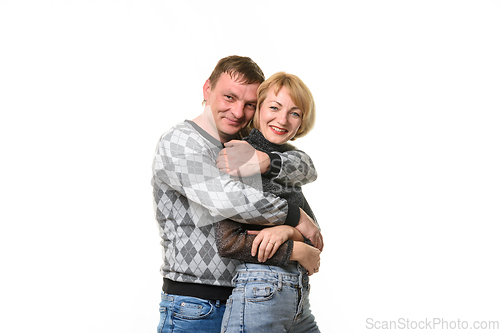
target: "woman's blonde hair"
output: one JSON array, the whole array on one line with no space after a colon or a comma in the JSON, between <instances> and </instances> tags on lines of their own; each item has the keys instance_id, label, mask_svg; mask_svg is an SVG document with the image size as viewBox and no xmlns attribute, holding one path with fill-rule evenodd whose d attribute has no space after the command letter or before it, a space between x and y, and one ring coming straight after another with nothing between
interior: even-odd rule
<instances>
[{"instance_id":1,"label":"woman's blonde hair","mask_svg":"<svg viewBox=\"0 0 500 333\"><path fill-rule=\"evenodd\" d=\"M291 140L304 136L313 128L315 120L315 104L312 94L309 89L298 76L283 72L279 72L274 74L262 83L259 87L257 93L257 106L255 114L251 123L249 126L259 129L260 111L260 107L266 98L268 94L269 89L273 88L276 96L281 88L286 87L293 102L302 112L302 123L295 136Z\"/></svg>"}]
</instances>

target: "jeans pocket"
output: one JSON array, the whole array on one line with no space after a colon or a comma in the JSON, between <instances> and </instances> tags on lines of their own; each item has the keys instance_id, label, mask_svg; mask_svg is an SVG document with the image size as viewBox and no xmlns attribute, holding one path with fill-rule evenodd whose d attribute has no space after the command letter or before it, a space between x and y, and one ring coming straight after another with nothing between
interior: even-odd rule
<instances>
[{"instance_id":1,"label":"jeans pocket","mask_svg":"<svg viewBox=\"0 0 500 333\"><path fill-rule=\"evenodd\" d=\"M211 302L204 300L190 297L186 297L186 299L179 303L175 308L174 316L178 318L189 319L191 320L202 319L211 315L214 310L214 306Z\"/></svg>"},{"instance_id":2,"label":"jeans pocket","mask_svg":"<svg viewBox=\"0 0 500 333\"><path fill-rule=\"evenodd\" d=\"M246 301L251 302L261 302L271 300L274 296L277 291L277 285L270 283L252 283L246 285L245 292L245 297Z\"/></svg>"}]
</instances>

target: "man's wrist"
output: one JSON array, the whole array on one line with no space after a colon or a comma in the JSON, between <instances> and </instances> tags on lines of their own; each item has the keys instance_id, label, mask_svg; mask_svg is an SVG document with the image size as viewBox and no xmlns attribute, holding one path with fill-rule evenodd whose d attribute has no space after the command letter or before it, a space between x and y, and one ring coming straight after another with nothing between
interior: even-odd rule
<instances>
[{"instance_id":1,"label":"man's wrist","mask_svg":"<svg viewBox=\"0 0 500 333\"><path fill-rule=\"evenodd\" d=\"M294 241L297 241L304 242L305 240L304 236L295 228L293 227L291 227L292 233L290 237L288 238Z\"/></svg>"},{"instance_id":2,"label":"man's wrist","mask_svg":"<svg viewBox=\"0 0 500 333\"><path fill-rule=\"evenodd\" d=\"M290 260L295 261L299 261L301 260L301 256L303 253L301 249L301 247L305 244L303 243L298 241L294 241L293 245L293 249L290 258Z\"/></svg>"},{"instance_id":3,"label":"man's wrist","mask_svg":"<svg viewBox=\"0 0 500 333\"><path fill-rule=\"evenodd\" d=\"M259 163L260 173L262 174L266 174L270 169L271 163L271 159L269 155L267 153L257 150L256 152Z\"/></svg>"}]
</instances>

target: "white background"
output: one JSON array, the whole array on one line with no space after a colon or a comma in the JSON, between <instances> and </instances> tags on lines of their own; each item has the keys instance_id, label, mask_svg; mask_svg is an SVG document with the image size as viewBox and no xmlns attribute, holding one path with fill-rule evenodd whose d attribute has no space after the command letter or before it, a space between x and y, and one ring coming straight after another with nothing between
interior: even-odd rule
<instances>
[{"instance_id":1,"label":"white background","mask_svg":"<svg viewBox=\"0 0 500 333\"><path fill-rule=\"evenodd\" d=\"M317 124L312 133L294 143L311 155L319 172L319 180L303 189L322 226L326 244L320 273L312 277L312 309L323 332L367 332L367 319L386 321L402 318L417 321L435 317L450 321L500 320L499 224L500 220L500 130L500 2L496 1L204 1L13 1L0 1L1 221L0 235L2 332L28 332L37 327L49 332L154 332L159 317L161 248L152 206L151 165L157 138L172 125L201 113L202 87L219 58L234 54L251 56L268 76L282 70L299 75L312 90L317 104Z\"/></svg>"}]
</instances>

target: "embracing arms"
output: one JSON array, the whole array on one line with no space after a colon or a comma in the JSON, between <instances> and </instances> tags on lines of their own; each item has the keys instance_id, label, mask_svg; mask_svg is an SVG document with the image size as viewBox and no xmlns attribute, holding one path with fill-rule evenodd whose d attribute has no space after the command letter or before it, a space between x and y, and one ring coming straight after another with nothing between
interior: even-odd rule
<instances>
[{"instance_id":1,"label":"embracing arms","mask_svg":"<svg viewBox=\"0 0 500 333\"><path fill-rule=\"evenodd\" d=\"M317 173L311 158L305 153L299 150L292 150L280 153L280 152L267 153L254 149L248 142L239 140L234 140L225 144L225 149L221 150L217 159L217 167L221 170L233 176L247 177L259 173L265 177L272 178L277 182L290 186L301 186L312 182L317 179Z\"/></svg>"},{"instance_id":2,"label":"embracing arms","mask_svg":"<svg viewBox=\"0 0 500 333\"><path fill-rule=\"evenodd\" d=\"M228 218L241 223L245 223L265 225L279 225L283 224L296 225L300 222L300 212L297 205L289 204L283 199L269 193L265 193L242 183L216 168L216 162L218 150L208 144L191 130L182 128L167 133L161 138L158 144L153 165L153 181L158 189L187 198L191 209L202 207L216 220Z\"/></svg>"},{"instance_id":3,"label":"embracing arms","mask_svg":"<svg viewBox=\"0 0 500 333\"><path fill-rule=\"evenodd\" d=\"M288 265L290 261L297 261L308 270L310 276L319 270L320 256L320 250L304 242L303 236L293 227L285 225L265 228L261 230L248 230L249 225L245 225L229 220L225 220L217 223L215 227L216 233L216 242L219 253L222 257L240 260L244 262L253 263L265 263L269 265L280 266L284 266Z\"/></svg>"},{"instance_id":4,"label":"embracing arms","mask_svg":"<svg viewBox=\"0 0 500 333\"><path fill-rule=\"evenodd\" d=\"M301 209L302 222L295 228L286 225L256 230L251 230L250 226L237 223L228 220L220 221L216 227L216 237L218 250L222 256L253 263L263 263L280 266L286 266L290 260L299 261L312 275L319 266L319 255L323 246L322 237L315 222ZM273 182L282 184L286 186L299 186L316 179L317 175L311 160L305 153L295 150L269 154L256 150L245 141L231 141L220 153L217 162L218 167L223 171L235 176L245 177L258 173L265 173L264 177L274 177ZM304 243L304 238L301 233L312 238L316 249ZM306 211L309 215L313 216L305 198L304 203L307 207ZM272 165L275 169L278 164L279 170L273 170ZM278 175L282 177L278 180Z\"/></svg>"},{"instance_id":5,"label":"embracing arms","mask_svg":"<svg viewBox=\"0 0 500 333\"><path fill-rule=\"evenodd\" d=\"M273 178L273 181L288 186L300 186L312 182L317 179L317 173L311 158L305 153L299 150L291 150L283 152L274 152L270 154L257 150L245 141L234 140L225 144L226 148L221 151L217 159L217 167L224 172L234 176L247 177L258 173L262 173L264 177ZM321 233L316 223L305 213L301 210L299 222L295 226L306 238L310 239L312 244L316 247L322 250L323 246L323 241ZM293 226L293 224L285 223Z\"/></svg>"}]
</instances>

